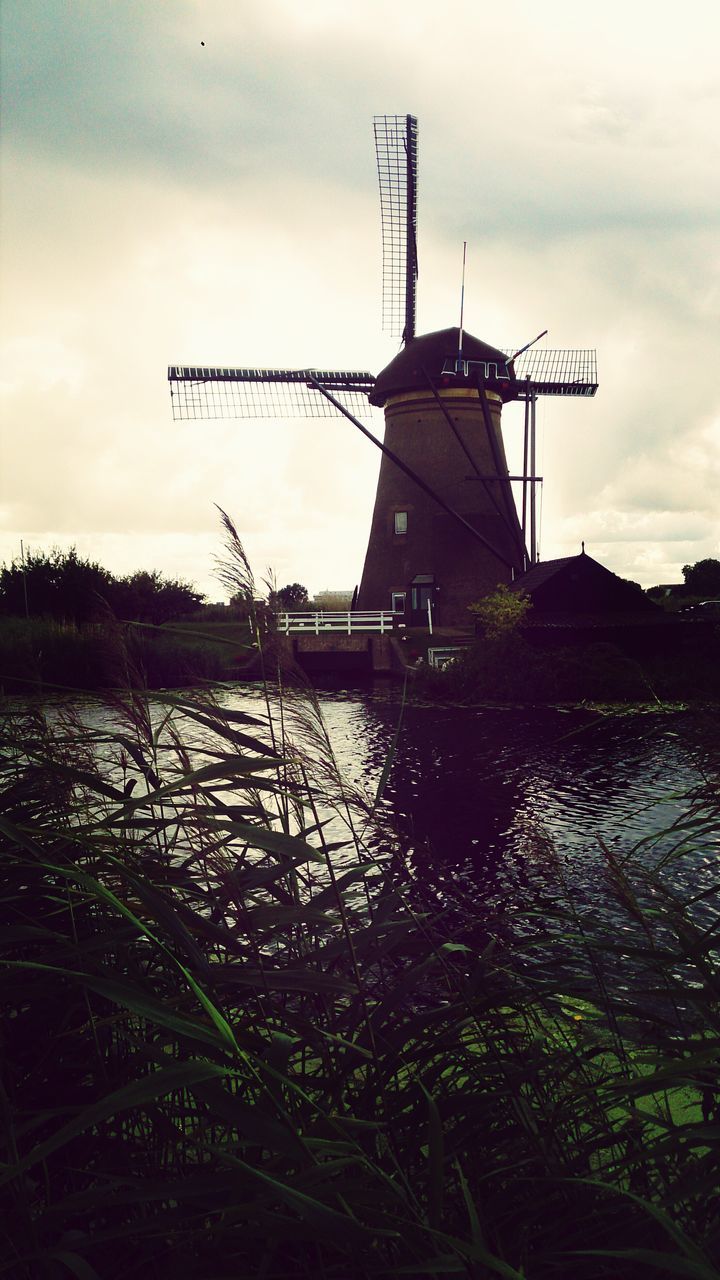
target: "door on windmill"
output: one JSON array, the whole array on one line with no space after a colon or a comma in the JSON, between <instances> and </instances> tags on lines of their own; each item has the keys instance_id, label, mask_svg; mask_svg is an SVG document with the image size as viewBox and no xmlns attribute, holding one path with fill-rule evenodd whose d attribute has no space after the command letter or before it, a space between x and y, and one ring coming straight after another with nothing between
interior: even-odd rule
<instances>
[{"instance_id":1,"label":"door on windmill","mask_svg":"<svg viewBox=\"0 0 720 1280\"><path fill-rule=\"evenodd\" d=\"M428 604L433 615L435 611L435 593L436 589L434 575L416 575L411 584L411 600L410 619L411 625L420 626L426 625L428 621Z\"/></svg>"}]
</instances>

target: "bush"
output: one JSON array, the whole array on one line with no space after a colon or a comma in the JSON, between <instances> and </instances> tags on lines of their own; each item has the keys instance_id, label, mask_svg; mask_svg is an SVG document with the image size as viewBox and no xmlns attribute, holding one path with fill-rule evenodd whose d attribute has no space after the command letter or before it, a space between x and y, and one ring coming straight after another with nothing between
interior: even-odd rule
<instances>
[{"instance_id":1,"label":"bush","mask_svg":"<svg viewBox=\"0 0 720 1280\"><path fill-rule=\"evenodd\" d=\"M493 641L505 639L518 632L532 608L532 601L523 591L514 592L506 584L500 584L492 593L481 600L469 606L469 611L478 619L486 639Z\"/></svg>"},{"instance_id":2,"label":"bush","mask_svg":"<svg viewBox=\"0 0 720 1280\"><path fill-rule=\"evenodd\" d=\"M443 671L422 670L417 686L426 693L450 699L537 703L565 701L644 701L653 695L647 679L638 663L625 655L614 645L603 643L575 648L536 649L517 633L479 640Z\"/></svg>"}]
</instances>

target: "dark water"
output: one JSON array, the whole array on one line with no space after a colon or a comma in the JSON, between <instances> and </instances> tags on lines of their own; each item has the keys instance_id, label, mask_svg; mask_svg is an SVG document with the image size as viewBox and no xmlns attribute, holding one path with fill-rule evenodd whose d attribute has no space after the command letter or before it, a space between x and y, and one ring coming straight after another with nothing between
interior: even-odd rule
<instances>
[{"instance_id":1,"label":"dark water","mask_svg":"<svg viewBox=\"0 0 720 1280\"><path fill-rule=\"evenodd\" d=\"M367 826L364 835L371 852L397 858L425 901L442 910L468 909L485 917L511 914L521 904L549 900L561 890L579 910L613 910L604 846L614 856L639 868L665 867L666 881L686 896L720 884L718 781L720 774L720 726L710 713L665 710L614 713L546 708L461 708L409 703L403 708L397 687L383 683L373 687L319 691L319 699L334 754L343 777L372 799L394 744L397 748L378 810L383 826L379 832ZM259 687L223 686L220 702L263 718L266 705ZM336 818L327 830L332 839L342 840L348 832ZM716 897L703 904L703 917L717 910ZM355 858L350 848L335 855L339 863ZM97 707L90 719L102 721L107 714Z\"/></svg>"},{"instance_id":2,"label":"dark water","mask_svg":"<svg viewBox=\"0 0 720 1280\"><path fill-rule=\"evenodd\" d=\"M717 721L685 710L614 714L560 709L472 709L410 704L401 712L399 695L385 685L373 691L336 690L319 693L323 714L340 768L350 780L374 794L400 721L397 749L380 809L395 831L409 872L439 906L451 907L460 899L499 909L511 907L520 897L554 892L559 879L579 909L608 902L607 861L600 842L619 859L653 869L667 862L669 881L687 891L720 882L720 820L699 830L688 829L701 797L717 787L720 738ZM256 697L245 690L226 695L233 706L246 706Z\"/></svg>"}]
</instances>

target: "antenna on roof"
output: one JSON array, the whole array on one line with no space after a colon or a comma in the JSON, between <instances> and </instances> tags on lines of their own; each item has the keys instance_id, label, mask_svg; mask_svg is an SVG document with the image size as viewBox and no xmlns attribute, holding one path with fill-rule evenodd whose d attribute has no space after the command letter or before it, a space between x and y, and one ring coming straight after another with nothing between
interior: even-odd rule
<instances>
[{"instance_id":1,"label":"antenna on roof","mask_svg":"<svg viewBox=\"0 0 720 1280\"><path fill-rule=\"evenodd\" d=\"M464 305L465 278L466 256L466 250L467 242L463 241L462 275L460 311L459 338L457 364L456 368L458 373L462 372L463 327Z\"/></svg>"}]
</instances>

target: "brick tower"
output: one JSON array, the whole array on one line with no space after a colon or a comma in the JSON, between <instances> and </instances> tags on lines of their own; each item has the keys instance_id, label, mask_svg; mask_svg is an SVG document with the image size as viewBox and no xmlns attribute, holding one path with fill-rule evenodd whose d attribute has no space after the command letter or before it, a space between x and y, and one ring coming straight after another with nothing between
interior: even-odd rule
<instances>
[{"instance_id":1,"label":"brick tower","mask_svg":"<svg viewBox=\"0 0 720 1280\"><path fill-rule=\"evenodd\" d=\"M459 329L452 328L413 338L378 376L369 400L385 409L385 446L428 485L450 510L445 510L385 454L382 460L365 563L357 601L358 609L393 609L404 614L408 625L427 623L429 601L437 626L467 625L469 604L502 582L509 583L523 568L523 540L511 492L501 430L501 405L518 395L514 372L505 354L466 333L462 337L462 354L458 360Z\"/></svg>"}]
</instances>

